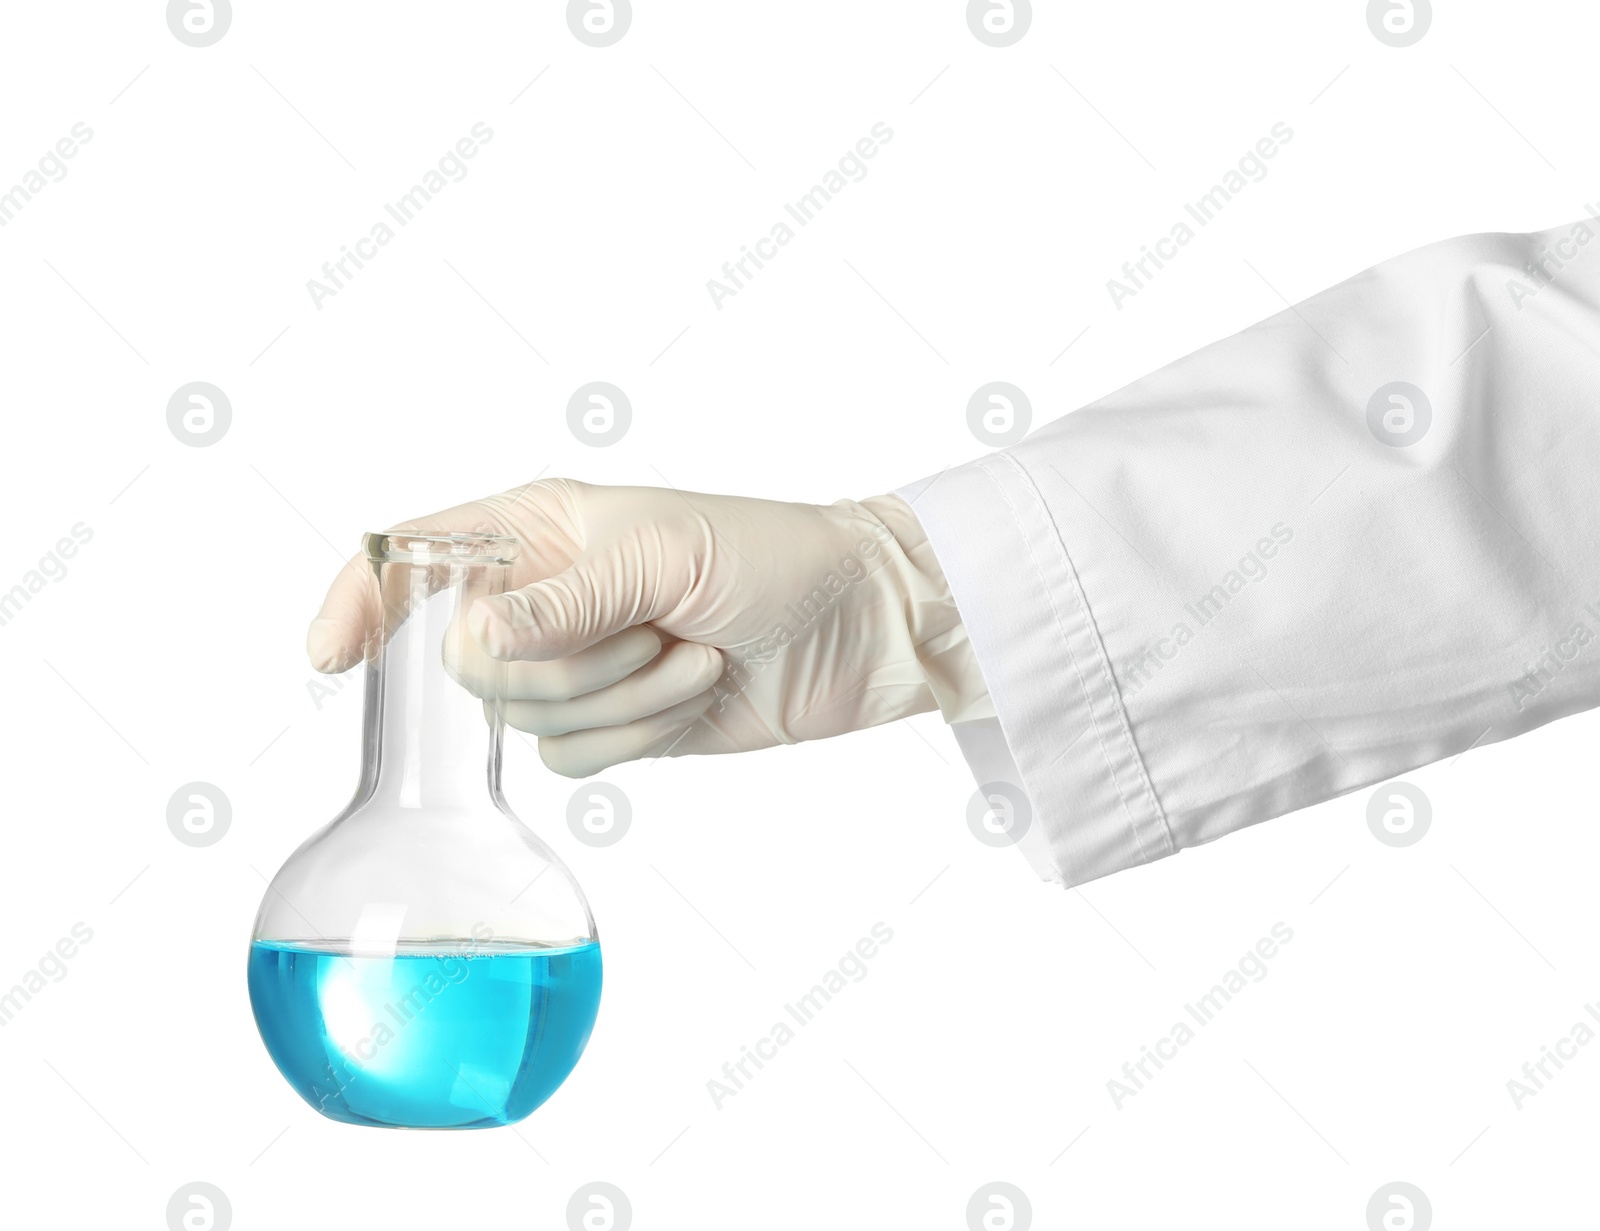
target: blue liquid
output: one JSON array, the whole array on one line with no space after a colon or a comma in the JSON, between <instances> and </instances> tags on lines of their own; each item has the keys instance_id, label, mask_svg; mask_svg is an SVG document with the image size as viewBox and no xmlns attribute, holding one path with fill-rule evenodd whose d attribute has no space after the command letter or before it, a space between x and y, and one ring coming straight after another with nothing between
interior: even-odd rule
<instances>
[{"instance_id":1,"label":"blue liquid","mask_svg":"<svg viewBox=\"0 0 1600 1231\"><path fill-rule=\"evenodd\" d=\"M316 1110L337 1121L389 1127L438 1128L492 1127L521 1120L545 1101L571 1072L588 1042L598 1009L602 978L600 947L593 943L561 949L448 941L403 946L394 957L352 956L337 951L270 942L252 943L248 980L253 1009L263 1041L282 1075Z\"/></svg>"}]
</instances>

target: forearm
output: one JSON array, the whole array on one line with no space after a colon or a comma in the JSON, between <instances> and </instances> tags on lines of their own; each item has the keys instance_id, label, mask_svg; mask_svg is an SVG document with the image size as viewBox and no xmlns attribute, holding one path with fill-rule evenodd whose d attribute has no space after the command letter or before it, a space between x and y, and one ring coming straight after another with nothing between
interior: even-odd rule
<instances>
[{"instance_id":1,"label":"forearm","mask_svg":"<svg viewBox=\"0 0 1600 1231\"><path fill-rule=\"evenodd\" d=\"M1590 563L1600 519L1592 490L1600 459L1596 401L1600 363L1600 241L1589 226L1529 236L1489 235L1450 240L1394 259L1047 426L1014 448L905 489L946 572L999 717L1005 746L1051 850L1051 876L1076 884L1600 704L1600 581ZM1542 260L1553 278L1530 276L1526 264Z\"/></svg>"}]
</instances>

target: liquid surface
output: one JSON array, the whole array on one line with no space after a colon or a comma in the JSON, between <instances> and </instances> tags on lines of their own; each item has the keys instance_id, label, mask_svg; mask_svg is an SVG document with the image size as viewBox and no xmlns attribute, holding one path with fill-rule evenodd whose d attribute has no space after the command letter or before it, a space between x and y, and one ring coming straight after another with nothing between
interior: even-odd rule
<instances>
[{"instance_id":1,"label":"liquid surface","mask_svg":"<svg viewBox=\"0 0 1600 1231\"><path fill-rule=\"evenodd\" d=\"M251 946L248 986L259 1031L279 1071L313 1108L336 1121L391 1127L444 1128L490 1127L519 1121L544 1102L571 1072L589 1039L598 1009L603 974L598 943L558 949L446 941L402 950L393 956L356 956L334 950L258 941Z\"/></svg>"}]
</instances>

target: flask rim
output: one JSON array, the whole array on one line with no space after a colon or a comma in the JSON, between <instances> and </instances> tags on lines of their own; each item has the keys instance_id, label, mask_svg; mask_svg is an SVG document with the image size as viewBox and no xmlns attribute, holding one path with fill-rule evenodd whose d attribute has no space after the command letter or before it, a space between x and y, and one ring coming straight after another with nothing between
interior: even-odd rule
<instances>
[{"instance_id":1,"label":"flask rim","mask_svg":"<svg viewBox=\"0 0 1600 1231\"><path fill-rule=\"evenodd\" d=\"M392 530L366 533L363 541L366 558L372 562L479 564L511 564L518 558L520 543L514 536L452 532L440 534Z\"/></svg>"}]
</instances>

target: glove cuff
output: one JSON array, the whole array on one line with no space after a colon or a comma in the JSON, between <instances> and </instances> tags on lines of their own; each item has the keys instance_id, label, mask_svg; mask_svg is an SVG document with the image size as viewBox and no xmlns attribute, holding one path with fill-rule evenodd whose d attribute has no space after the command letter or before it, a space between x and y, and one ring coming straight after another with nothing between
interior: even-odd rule
<instances>
[{"instance_id":1,"label":"glove cuff","mask_svg":"<svg viewBox=\"0 0 1600 1231\"><path fill-rule=\"evenodd\" d=\"M893 536L904 562L894 572L903 597L909 635L930 690L945 721L952 724L994 717L995 712L948 583L919 520L908 504L898 495L886 494L858 502L859 506L882 523Z\"/></svg>"}]
</instances>

